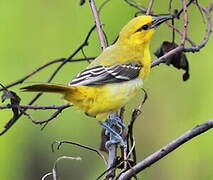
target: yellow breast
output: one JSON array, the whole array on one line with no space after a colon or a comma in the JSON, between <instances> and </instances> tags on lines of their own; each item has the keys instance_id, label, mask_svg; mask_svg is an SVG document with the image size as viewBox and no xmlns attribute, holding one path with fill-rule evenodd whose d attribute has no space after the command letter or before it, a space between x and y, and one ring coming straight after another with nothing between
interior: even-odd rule
<instances>
[{"instance_id":1,"label":"yellow breast","mask_svg":"<svg viewBox=\"0 0 213 180\"><path fill-rule=\"evenodd\" d=\"M138 90L142 87L143 81L141 78L136 78L136 79L129 81L119 83L105 84L107 85L97 86L75 86L75 91L72 92L74 93L70 93L64 98L68 101L71 102L76 106L83 110L88 114L92 116L96 116L99 114L115 112L116 111L123 106L133 97L134 97Z\"/></svg>"}]
</instances>

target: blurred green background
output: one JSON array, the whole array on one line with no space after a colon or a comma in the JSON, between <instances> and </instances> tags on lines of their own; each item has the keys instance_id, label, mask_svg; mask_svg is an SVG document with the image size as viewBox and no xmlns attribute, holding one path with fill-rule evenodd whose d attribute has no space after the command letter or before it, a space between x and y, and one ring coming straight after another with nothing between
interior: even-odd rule
<instances>
[{"instance_id":1,"label":"blurred green background","mask_svg":"<svg viewBox=\"0 0 213 180\"><path fill-rule=\"evenodd\" d=\"M84 39L88 31L93 26L93 18L88 3L81 8L78 1L70 0L39 0L35 1L21 0L0 0L0 82L5 85L27 74L40 65L57 58L69 56ZM83 160L79 162L66 160L62 161L58 166L60 174L63 180L77 179L82 180L93 180L105 170L104 164L96 154L68 145L63 146L60 150L52 153L50 146L54 140L71 140L95 147L99 147L101 129L97 122L73 108L66 110L53 121L49 123L45 129L41 131L41 126L34 124L24 116L4 135L0 139L0 180L37 180L50 171L56 158L62 155L73 156L81 156ZM164 65L154 68L150 76L145 82L145 87L148 91L149 98L143 109L143 113L135 124L135 133L137 144L138 161L142 159L177 137L190 128L213 117L213 85L212 81L213 53L212 48L213 44L212 37L208 44L201 52L194 54L189 54L191 79L186 82L182 82L182 72ZM189 142L140 174L139 179L151 180L155 179L162 180L208 180L213 179L213 145L212 141L213 131L209 131ZM105 24L104 29L108 37L109 42L113 41L122 27L133 17L135 10L122 0L116 0L108 3L104 8L101 15L102 22ZM189 9L190 17L190 28L189 35L198 43L203 37L205 25L203 23L199 12L194 6ZM52 82L66 83L89 63L84 62L80 63L68 63ZM171 31L163 24L156 33L152 43L152 53L157 49L163 40L171 40ZM101 51L99 47L96 31L91 37L90 45L84 49L87 56L97 56ZM34 104L41 105L61 104L65 102L57 95L46 94ZM44 82L57 65L52 65L26 82ZM23 84L10 89L16 92L22 99L22 104L26 104L33 96L33 93L22 93L18 90ZM156 1L154 8L155 12L162 13L168 12L168 1ZM0 111L0 126L2 127L12 115L10 110ZM47 118L51 111L30 111L35 118L41 120ZM126 119L130 117L131 109L137 106L142 97L142 93L129 104ZM177 8L182 5L178 2L174 2L173 6ZM147 6L147 1L137 0ZM97 0L98 6L103 0ZM205 5L211 1L204 1ZM83 55L79 54L76 58Z\"/></svg>"}]
</instances>

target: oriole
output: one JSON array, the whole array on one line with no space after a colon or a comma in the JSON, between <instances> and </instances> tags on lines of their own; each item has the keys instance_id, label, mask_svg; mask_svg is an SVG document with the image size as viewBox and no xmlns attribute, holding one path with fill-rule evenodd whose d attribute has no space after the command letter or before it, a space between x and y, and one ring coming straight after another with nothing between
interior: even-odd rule
<instances>
[{"instance_id":1,"label":"oriole","mask_svg":"<svg viewBox=\"0 0 213 180\"><path fill-rule=\"evenodd\" d=\"M129 101L138 91L142 87L143 81L148 75L150 71L151 60L149 46L150 46L150 42L156 27L172 17L166 16L153 17L151 16L138 16L133 19L126 25L123 28L119 34L119 38L115 43L104 50L86 69L81 72L67 85L51 84L47 83L41 84L36 84L21 88L26 91L39 92L49 92L63 94L64 99L83 110L87 115L95 117L99 121L103 122L111 113L115 112Z\"/></svg>"}]
</instances>

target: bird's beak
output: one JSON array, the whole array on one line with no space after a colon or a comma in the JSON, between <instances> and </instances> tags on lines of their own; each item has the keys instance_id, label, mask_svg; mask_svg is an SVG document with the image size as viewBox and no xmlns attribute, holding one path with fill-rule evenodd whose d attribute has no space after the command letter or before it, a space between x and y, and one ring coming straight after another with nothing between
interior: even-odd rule
<instances>
[{"instance_id":1,"label":"bird's beak","mask_svg":"<svg viewBox=\"0 0 213 180\"><path fill-rule=\"evenodd\" d=\"M159 16L157 17L153 17L154 20L153 21L151 25L151 28L156 28L157 27L164 22L170 19L172 19L172 16Z\"/></svg>"}]
</instances>

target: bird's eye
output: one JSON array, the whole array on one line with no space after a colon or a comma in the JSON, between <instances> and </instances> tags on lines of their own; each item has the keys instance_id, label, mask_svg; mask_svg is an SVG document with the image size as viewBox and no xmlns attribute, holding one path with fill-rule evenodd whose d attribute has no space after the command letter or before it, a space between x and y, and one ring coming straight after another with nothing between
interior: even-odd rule
<instances>
[{"instance_id":1,"label":"bird's eye","mask_svg":"<svg viewBox=\"0 0 213 180\"><path fill-rule=\"evenodd\" d=\"M140 28L143 30L148 30L149 26L147 24L145 25L144 25Z\"/></svg>"},{"instance_id":2,"label":"bird's eye","mask_svg":"<svg viewBox=\"0 0 213 180\"><path fill-rule=\"evenodd\" d=\"M136 32L139 32L143 30L148 30L150 28L150 24L146 24L144 25L137 30Z\"/></svg>"}]
</instances>

